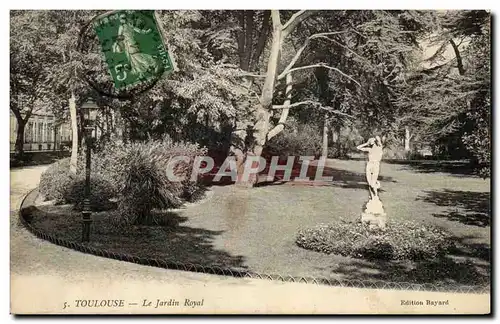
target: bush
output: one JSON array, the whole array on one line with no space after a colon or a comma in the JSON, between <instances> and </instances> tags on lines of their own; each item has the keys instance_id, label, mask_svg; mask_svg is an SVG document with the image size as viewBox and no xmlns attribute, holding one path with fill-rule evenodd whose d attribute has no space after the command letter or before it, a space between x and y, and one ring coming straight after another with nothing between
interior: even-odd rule
<instances>
[{"instance_id":1,"label":"bush","mask_svg":"<svg viewBox=\"0 0 500 324\"><path fill-rule=\"evenodd\" d=\"M400 160L409 160L411 156L410 157L411 153L405 150L403 145L399 143L395 143L393 142L391 143L387 143L384 147L383 155L383 159Z\"/></svg>"},{"instance_id":2,"label":"bush","mask_svg":"<svg viewBox=\"0 0 500 324\"><path fill-rule=\"evenodd\" d=\"M39 192L43 195L46 200L55 200L56 203L62 203L63 199L69 180L69 159L63 159L54 163L47 168L41 175L39 185Z\"/></svg>"},{"instance_id":3,"label":"bush","mask_svg":"<svg viewBox=\"0 0 500 324\"><path fill-rule=\"evenodd\" d=\"M355 127L349 126L343 126L336 130L332 130L334 134L334 138L330 141L330 136L329 141L328 157L335 158L348 158L350 152L357 152L356 147L360 143L364 142L363 138Z\"/></svg>"},{"instance_id":4,"label":"bush","mask_svg":"<svg viewBox=\"0 0 500 324\"><path fill-rule=\"evenodd\" d=\"M294 156L313 156L317 157L321 155L322 147L322 133L315 125L303 124L295 124L292 120L285 130L270 140L267 144L266 150L269 154L283 157Z\"/></svg>"},{"instance_id":5,"label":"bush","mask_svg":"<svg viewBox=\"0 0 500 324\"><path fill-rule=\"evenodd\" d=\"M175 143L168 137L162 140L133 143L121 145L111 144L107 145L105 150L92 154L91 189L91 203L95 209L108 206L109 199L117 197L118 205L118 216L114 218L122 225L135 223L142 224L149 224L154 222L152 211L156 209L167 209L181 206L185 201L194 201L202 197L204 188L199 178L191 182L191 175L195 156L206 155L206 149L190 143ZM69 175L69 159L60 160L49 167L42 175L40 183L40 192L49 200L56 200L56 203L71 203L80 209L84 198L85 178L85 152L79 156L77 175ZM174 175L185 179L181 181L171 181L167 174L167 167L171 158L178 156L187 156L190 162L179 162L174 169Z\"/></svg>"},{"instance_id":6,"label":"bush","mask_svg":"<svg viewBox=\"0 0 500 324\"><path fill-rule=\"evenodd\" d=\"M200 197L203 189L200 179L190 180L195 156L204 156L207 150L195 144L181 142L175 143L167 137L162 140L155 140L146 142L130 143L120 146L107 146L105 150L97 155L94 164L99 173L111 182L117 191L118 205L121 219L117 219L125 224L149 224L154 222L152 209L165 209L179 207L186 201L192 201ZM189 162L182 161L176 164L173 175L184 178L184 181L173 181L168 178L167 170L170 159L179 156L188 156Z\"/></svg>"},{"instance_id":7,"label":"bush","mask_svg":"<svg viewBox=\"0 0 500 324\"><path fill-rule=\"evenodd\" d=\"M195 182L189 181L187 181L184 186L183 188L183 192L181 196L182 199L187 201L190 202L194 202L199 200L203 197L206 190L206 186L202 183L199 181Z\"/></svg>"},{"instance_id":8,"label":"bush","mask_svg":"<svg viewBox=\"0 0 500 324\"><path fill-rule=\"evenodd\" d=\"M330 225L321 225L308 229L300 230L296 239L296 244L303 248L328 254L336 254L358 258L389 260L411 260L415 261L439 257L446 253L451 246L450 239L450 234L434 226L420 224L413 222L388 223L386 230L376 229L370 229L368 225L357 222L352 222L342 220Z\"/></svg>"},{"instance_id":9,"label":"bush","mask_svg":"<svg viewBox=\"0 0 500 324\"><path fill-rule=\"evenodd\" d=\"M115 190L110 186L109 182L98 175L92 175L90 179L90 203L91 209L96 211L108 209L110 205L110 199L114 197ZM74 204L76 209L81 210L83 209L83 201L85 197L85 177L80 174L76 178L72 178L71 182L66 191L63 200L68 203Z\"/></svg>"},{"instance_id":10,"label":"bush","mask_svg":"<svg viewBox=\"0 0 500 324\"><path fill-rule=\"evenodd\" d=\"M484 179L492 177L491 176L491 167L489 166L485 167L483 167L478 170L478 175L482 178Z\"/></svg>"},{"instance_id":11,"label":"bush","mask_svg":"<svg viewBox=\"0 0 500 324\"><path fill-rule=\"evenodd\" d=\"M41 176L39 190L46 200L54 200L56 204L74 204L76 208L81 209L83 205L85 185L85 173L79 172L75 175L70 174L69 169L69 158L65 158L51 165ZM90 203L92 209L97 210L107 207L109 201L113 196L115 191L111 184L97 174L91 174L91 179L90 184L91 190Z\"/></svg>"}]
</instances>

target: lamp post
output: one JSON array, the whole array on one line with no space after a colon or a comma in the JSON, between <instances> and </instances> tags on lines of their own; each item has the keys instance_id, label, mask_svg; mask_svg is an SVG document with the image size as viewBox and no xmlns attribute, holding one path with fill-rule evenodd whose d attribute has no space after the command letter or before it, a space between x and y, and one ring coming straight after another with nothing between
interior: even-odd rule
<instances>
[{"instance_id":1,"label":"lamp post","mask_svg":"<svg viewBox=\"0 0 500 324\"><path fill-rule=\"evenodd\" d=\"M82 214L82 242L89 242L90 238L90 227L92 222L91 215L92 213L90 203L90 196L91 190L90 186L91 164L92 135L94 127L94 123L96 119L98 106L96 104L93 100L87 100L81 107L84 113L84 131L86 147L86 160L84 198Z\"/></svg>"}]
</instances>

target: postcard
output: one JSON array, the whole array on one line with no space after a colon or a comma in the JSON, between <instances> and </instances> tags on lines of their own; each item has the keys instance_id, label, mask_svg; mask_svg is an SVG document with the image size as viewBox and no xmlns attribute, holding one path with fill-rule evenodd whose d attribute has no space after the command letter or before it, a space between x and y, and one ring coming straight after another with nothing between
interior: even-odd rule
<instances>
[{"instance_id":1,"label":"postcard","mask_svg":"<svg viewBox=\"0 0 500 324\"><path fill-rule=\"evenodd\" d=\"M491 12L482 10L11 10L10 15L10 293L12 314L491 314L491 239Z\"/></svg>"}]
</instances>

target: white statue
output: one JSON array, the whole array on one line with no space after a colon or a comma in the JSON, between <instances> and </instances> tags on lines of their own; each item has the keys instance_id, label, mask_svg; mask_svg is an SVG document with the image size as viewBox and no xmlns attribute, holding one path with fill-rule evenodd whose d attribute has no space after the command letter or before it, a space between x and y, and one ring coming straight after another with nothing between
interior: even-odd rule
<instances>
[{"instance_id":1,"label":"white statue","mask_svg":"<svg viewBox=\"0 0 500 324\"><path fill-rule=\"evenodd\" d=\"M386 220L386 215L382 203L379 198L378 194L378 190L380 187L380 183L378 180L380 169L380 163L383 153L382 141L378 135L373 138L371 138L365 143L357 146L357 149L368 153L368 161L366 167L366 176L369 187L370 198L366 206L366 209L362 215L362 221L375 224L381 228L385 228Z\"/></svg>"},{"instance_id":2,"label":"white statue","mask_svg":"<svg viewBox=\"0 0 500 324\"><path fill-rule=\"evenodd\" d=\"M383 152L382 142L379 136L374 137L376 138L370 138L367 143L362 144L356 147L361 151L368 152L368 161L366 167L366 176L369 187L371 198L377 197L380 186L378 179L380 168L380 162L382 158Z\"/></svg>"}]
</instances>

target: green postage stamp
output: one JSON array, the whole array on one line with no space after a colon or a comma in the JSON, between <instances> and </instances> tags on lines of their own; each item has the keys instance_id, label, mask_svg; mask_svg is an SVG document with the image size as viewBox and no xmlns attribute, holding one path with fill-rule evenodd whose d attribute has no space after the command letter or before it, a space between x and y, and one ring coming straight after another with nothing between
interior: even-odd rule
<instances>
[{"instance_id":1,"label":"green postage stamp","mask_svg":"<svg viewBox=\"0 0 500 324\"><path fill-rule=\"evenodd\" d=\"M117 90L123 90L158 78L165 72L170 72L174 69L172 61L164 42L155 17L154 10L119 10L99 17L92 23L96 32L110 72Z\"/></svg>"}]
</instances>

